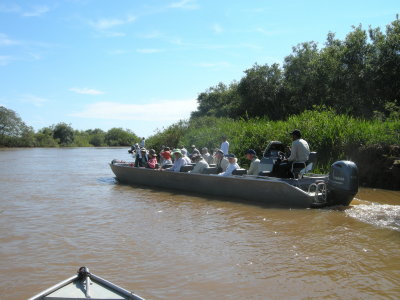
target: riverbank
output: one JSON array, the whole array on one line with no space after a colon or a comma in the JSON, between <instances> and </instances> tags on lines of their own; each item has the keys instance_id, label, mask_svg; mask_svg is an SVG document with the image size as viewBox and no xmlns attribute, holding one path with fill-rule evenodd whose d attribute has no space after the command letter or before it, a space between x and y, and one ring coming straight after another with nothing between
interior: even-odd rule
<instances>
[{"instance_id":1,"label":"riverbank","mask_svg":"<svg viewBox=\"0 0 400 300\"><path fill-rule=\"evenodd\" d=\"M296 128L300 129L312 150L318 153L317 164L314 171L318 173L328 173L331 164L338 160L352 160L358 164L360 175L360 185L368 187L400 190L399 170L400 152L399 148L400 134L400 120L365 120L338 114L330 110L319 111L313 110L289 117L286 121L271 121L259 118L246 120L242 119L236 120L225 118L208 117L194 118L187 121L180 121L158 132L147 139L146 144L148 148L160 149L164 145L175 147L195 145L199 148L206 147L210 150L220 147L221 136L226 135L230 144L230 151L238 157L240 166L247 167L249 162L245 158L245 151L250 148L255 149L260 157L269 141L276 140L280 141L287 145L291 145L291 138L288 133Z\"/></svg>"}]
</instances>

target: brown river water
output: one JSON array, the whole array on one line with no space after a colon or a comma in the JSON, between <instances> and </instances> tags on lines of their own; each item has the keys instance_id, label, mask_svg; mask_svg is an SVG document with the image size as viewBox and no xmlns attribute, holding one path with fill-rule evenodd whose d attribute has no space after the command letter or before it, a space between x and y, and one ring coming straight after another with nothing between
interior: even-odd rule
<instances>
[{"instance_id":1,"label":"brown river water","mask_svg":"<svg viewBox=\"0 0 400 300\"><path fill-rule=\"evenodd\" d=\"M0 299L26 299L60 281L74 275L80 266L88 266L93 273L136 293L147 299L377 299L400 299L400 192L366 189L361 189L349 208L323 209L275 209L200 195L181 194L173 191L117 184L108 164L113 158L130 160L126 148L74 148L70 149L0 149Z\"/></svg>"}]
</instances>

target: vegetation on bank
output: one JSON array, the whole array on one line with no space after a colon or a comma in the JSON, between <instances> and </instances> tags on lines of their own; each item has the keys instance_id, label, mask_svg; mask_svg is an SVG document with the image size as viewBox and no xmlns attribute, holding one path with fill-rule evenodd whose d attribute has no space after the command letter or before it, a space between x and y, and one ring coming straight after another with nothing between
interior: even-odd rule
<instances>
[{"instance_id":1,"label":"vegetation on bank","mask_svg":"<svg viewBox=\"0 0 400 300\"><path fill-rule=\"evenodd\" d=\"M236 120L228 118L207 117L193 118L189 121L181 121L148 138L146 143L153 148L160 149L162 145L175 146L183 145L187 147L194 144L198 147L207 147L211 150L221 145L221 135L227 135L230 143L230 151L238 156L242 164L246 164L244 157L245 151L250 148L255 149L257 153L261 155L269 141L278 140L290 146L291 137L288 133L296 128L301 130L305 139L309 142L311 150L318 152L318 161L321 168L326 169L332 161L340 159L352 159L353 150L366 145L383 144L387 145L398 144L400 140L400 122L399 118L389 119L384 122L377 120L365 120L335 113L332 109L320 108L313 110L308 110L298 115L294 115L283 121L273 121L263 118L257 118L246 120L242 119Z\"/></svg>"},{"instance_id":2,"label":"vegetation on bank","mask_svg":"<svg viewBox=\"0 0 400 300\"><path fill-rule=\"evenodd\" d=\"M79 130L75 130L68 124L62 122L48 127L45 127L35 132L32 127L26 125L18 115L17 113L0 105L0 147L64 147L119 146L130 146L135 141L139 141L139 137L135 133L128 129L117 128L113 128L107 131L99 129Z\"/></svg>"}]
</instances>

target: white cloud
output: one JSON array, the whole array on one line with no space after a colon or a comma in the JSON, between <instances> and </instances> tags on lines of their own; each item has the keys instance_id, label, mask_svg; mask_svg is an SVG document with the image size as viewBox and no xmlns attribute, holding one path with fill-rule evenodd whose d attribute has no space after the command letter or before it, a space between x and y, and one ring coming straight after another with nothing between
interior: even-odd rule
<instances>
[{"instance_id":1,"label":"white cloud","mask_svg":"<svg viewBox=\"0 0 400 300\"><path fill-rule=\"evenodd\" d=\"M19 41L13 40L9 38L8 37L6 34L0 33L0 46L9 46L21 44L21 42Z\"/></svg>"},{"instance_id":2,"label":"white cloud","mask_svg":"<svg viewBox=\"0 0 400 300\"><path fill-rule=\"evenodd\" d=\"M87 88L70 88L69 90L76 93L80 94L91 95L97 95L104 94L104 92L103 91Z\"/></svg>"},{"instance_id":3,"label":"white cloud","mask_svg":"<svg viewBox=\"0 0 400 300\"><path fill-rule=\"evenodd\" d=\"M48 101L47 99L33 95L29 94L25 94L27 95L22 95L20 99L21 102L32 104L37 107L41 107L43 104L43 103Z\"/></svg>"},{"instance_id":4,"label":"white cloud","mask_svg":"<svg viewBox=\"0 0 400 300\"><path fill-rule=\"evenodd\" d=\"M143 49L136 49L136 52L145 54L149 54L158 53L164 51L161 49L154 49L150 48L147 48Z\"/></svg>"},{"instance_id":5,"label":"white cloud","mask_svg":"<svg viewBox=\"0 0 400 300\"><path fill-rule=\"evenodd\" d=\"M213 26L213 30L215 32L213 33L220 34L224 31L222 27L218 24L214 24Z\"/></svg>"},{"instance_id":6,"label":"white cloud","mask_svg":"<svg viewBox=\"0 0 400 300\"><path fill-rule=\"evenodd\" d=\"M26 11L21 14L24 17L37 17L41 16L51 10L50 9L48 6L42 5L44 6L34 6L30 11Z\"/></svg>"},{"instance_id":7,"label":"white cloud","mask_svg":"<svg viewBox=\"0 0 400 300\"><path fill-rule=\"evenodd\" d=\"M7 13L13 13L20 12L21 10L20 6L19 6L15 4L0 4L0 12Z\"/></svg>"},{"instance_id":8,"label":"white cloud","mask_svg":"<svg viewBox=\"0 0 400 300\"><path fill-rule=\"evenodd\" d=\"M195 0L182 0L178 2L174 2L168 5L168 7L173 8L177 8L190 10L194 10L199 8L199 6L196 2Z\"/></svg>"},{"instance_id":9,"label":"white cloud","mask_svg":"<svg viewBox=\"0 0 400 300\"><path fill-rule=\"evenodd\" d=\"M85 118L109 120L125 120L148 121L176 121L180 119L184 119L189 117L191 112L197 109L197 100L166 100L157 102L141 104L127 104L112 102L99 102L87 105L84 111L72 114L71 116Z\"/></svg>"},{"instance_id":10,"label":"white cloud","mask_svg":"<svg viewBox=\"0 0 400 300\"><path fill-rule=\"evenodd\" d=\"M16 60L11 56L0 56L0 66L4 66L8 65L11 61Z\"/></svg>"},{"instance_id":11,"label":"white cloud","mask_svg":"<svg viewBox=\"0 0 400 300\"><path fill-rule=\"evenodd\" d=\"M96 30L100 30L100 31L109 29L118 26L134 22L137 18L133 16L129 16L125 18L116 18L108 19L104 18L94 21L89 21L89 25L96 29Z\"/></svg>"}]
</instances>

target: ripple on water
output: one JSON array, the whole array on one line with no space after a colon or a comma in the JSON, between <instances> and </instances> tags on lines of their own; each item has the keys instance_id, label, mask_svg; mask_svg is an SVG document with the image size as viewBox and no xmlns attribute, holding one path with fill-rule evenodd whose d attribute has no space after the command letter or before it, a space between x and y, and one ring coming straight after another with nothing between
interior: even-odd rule
<instances>
[{"instance_id":1,"label":"ripple on water","mask_svg":"<svg viewBox=\"0 0 400 300\"><path fill-rule=\"evenodd\" d=\"M400 205L374 204L366 205L368 204L359 204L361 205L356 205L351 208L346 210L346 215L356 219L360 221L380 227L395 230L400 232Z\"/></svg>"}]
</instances>

